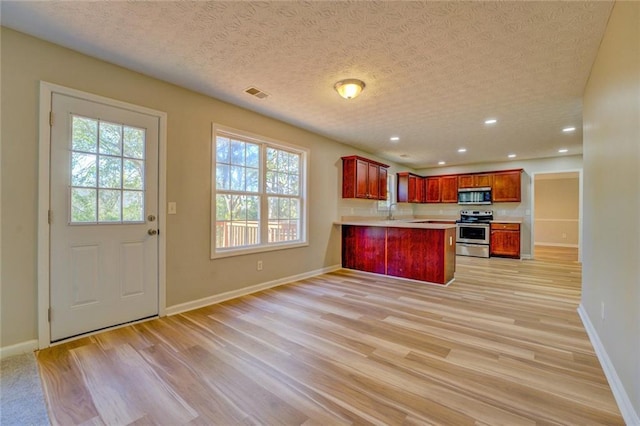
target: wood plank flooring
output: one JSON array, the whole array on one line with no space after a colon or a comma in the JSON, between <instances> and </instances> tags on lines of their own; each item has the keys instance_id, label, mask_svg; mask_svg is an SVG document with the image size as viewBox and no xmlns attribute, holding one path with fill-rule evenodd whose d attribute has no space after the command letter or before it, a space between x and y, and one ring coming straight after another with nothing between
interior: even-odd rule
<instances>
[{"instance_id":1,"label":"wood plank flooring","mask_svg":"<svg viewBox=\"0 0 640 426\"><path fill-rule=\"evenodd\" d=\"M609 387L577 313L580 293L581 264L564 259L565 254L537 248L538 261L458 257L456 280L448 289L342 270L190 312L110 331L39 351L38 360L52 423L63 425L141 424L302 425L378 424L507 425L624 425Z\"/></svg>"}]
</instances>

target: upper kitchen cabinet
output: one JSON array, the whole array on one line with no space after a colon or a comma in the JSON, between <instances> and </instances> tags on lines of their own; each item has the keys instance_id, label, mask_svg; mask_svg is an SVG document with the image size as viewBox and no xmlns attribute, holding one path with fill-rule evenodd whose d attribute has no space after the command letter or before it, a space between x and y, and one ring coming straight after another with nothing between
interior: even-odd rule
<instances>
[{"instance_id":1,"label":"upper kitchen cabinet","mask_svg":"<svg viewBox=\"0 0 640 426\"><path fill-rule=\"evenodd\" d=\"M441 177L425 177L425 197L426 203L441 203Z\"/></svg>"},{"instance_id":2,"label":"upper kitchen cabinet","mask_svg":"<svg viewBox=\"0 0 640 426\"><path fill-rule=\"evenodd\" d=\"M467 188L488 187L492 187L493 181L493 174L489 173L485 173L479 174L458 175L458 188Z\"/></svg>"},{"instance_id":3,"label":"upper kitchen cabinet","mask_svg":"<svg viewBox=\"0 0 640 426\"><path fill-rule=\"evenodd\" d=\"M457 203L458 199L458 176L440 176L440 193L441 197L440 202L443 203Z\"/></svg>"},{"instance_id":4,"label":"upper kitchen cabinet","mask_svg":"<svg viewBox=\"0 0 640 426\"><path fill-rule=\"evenodd\" d=\"M343 167L343 179L342 198L356 198L380 200L386 200L387 196L387 168L390 166L358 156L350 156L346 157L342 157Z\"/></svg>"},{"instance_id":5,"label":"upper kitchen cabinet","mask_svg":"<svg viewBox=\"0 0 640 426\"><path fill-rule=\"evenodd\" d=\"M422 203L425 201L425 180L423 177L407 172L397 173L397 202Z\"/></svg>"},{"instance_id":6,"label":"upper kitchen cabinet","mask_svg":"<svg viewBox=\"0 0 640 426\"><path fill-rule=\"evenodd\" d=\"M496 172L493 174L492 197L493 202L521 202L521 175L522 169L517 170L513 170L501 172Z\"/></svg>"}]
</instances>

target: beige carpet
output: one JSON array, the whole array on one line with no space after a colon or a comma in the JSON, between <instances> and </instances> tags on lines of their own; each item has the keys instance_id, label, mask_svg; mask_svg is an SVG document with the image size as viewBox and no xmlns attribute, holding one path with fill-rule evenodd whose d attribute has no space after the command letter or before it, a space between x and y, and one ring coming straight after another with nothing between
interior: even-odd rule
<instances>
[{"instance_id":1,"label":"beige carpet","mask_svg":"<svg viewBox=\"0 0 640 426\"><path fill-rule=\"evenodd\" d=\"M4 426L15 425L30 425L37 426L50 424L43 395L34 353L13 356L3 359L0 364L0 425Z\"/></svg>"}]
</instances>

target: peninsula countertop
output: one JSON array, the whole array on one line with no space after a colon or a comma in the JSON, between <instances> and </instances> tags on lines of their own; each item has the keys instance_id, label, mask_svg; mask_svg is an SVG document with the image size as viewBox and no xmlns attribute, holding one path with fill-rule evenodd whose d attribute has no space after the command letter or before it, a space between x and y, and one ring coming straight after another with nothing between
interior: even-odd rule
<instances>
[{"instance_id":1,"label":"peninsula countertop","mask_svg":"<svg viewBox=\"0 0 640 426\"><path fill-rule=\"evenodd\" d=\"M414 229L446 229L455 228L456 224L446 223L433 223L435 220L425 219L405 219L383 220L379 219L369 220L354 220L348 219L334 222L335 225L368 226L375 227L413 228Z\"/></svg>"}]
</instances>

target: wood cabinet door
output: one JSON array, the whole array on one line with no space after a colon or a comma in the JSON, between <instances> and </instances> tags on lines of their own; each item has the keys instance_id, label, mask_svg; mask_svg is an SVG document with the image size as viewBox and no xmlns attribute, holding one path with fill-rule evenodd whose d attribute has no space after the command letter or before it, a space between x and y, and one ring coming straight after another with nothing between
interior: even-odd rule
<instances>
[{"instance_id":1,"label":"wood cabinet door","mask_svg":"<svg viewBox=\"0 0 640 426\"><path fill-rule=\"evenodd\" d=\"M381 200L387 200L388 195L387 192L387 169L383 167L379 167L379 195L378 199Z\"/></svg>"},{"instance_id":2,"label":"wood cabinet door","mask_svg":"<svg viewBox=\"0 0 640 426\"><path fill-rule=\"evenodd\" d=\"M437 177L426 177L425 180L425 185L426 189L425 194L425 201L428 203L441 203L441 178Z\"/></svg>"},{"instance_id":3,"label":"wood cabinet door","mask_svg":"<svg viewBox=\"0 0 640 426\"><path fill-rule=\"evenodd\" d=\"M373 199L379 199L379 166L375 164L369 163L368 165L367 182L368 190L367 197Z\"/></svg>"},{"instance_id":4,"label":"wood cabinet door","mask_svg":"<svg viewBox=\"0 0 640 426\"><path fill-rule=\"evenodd\" d=\"M474 187L474 179L473 175L461 175L459 176L458 177L458 188L470 188Z\"/></svg>"},{"instance_id":5,"label":"wood cabinet door","mask_svg":"<svg viewBox=\"0 0 640 426\"><path fill-rule=\"evenodd\" d=\"M405 172L397 173L397 189L396 194L397 202L409 202L409 174Z\"/></svg>"},{"instance_id":6,"label":"wood cabinet door","mask_svg":"<svg viewBox=\"0 0 640 426\"><path fill-rule=\"evenodd\" d=\"M441 203L457 203L458 199L458 180L457 176L446 176L440 178L441 198Z\"/></svg>"},{"instance_id":7,"label":"wood cabinet door","mask_svg":"<svg viewBox=\"0 0 640 426\"><path fill-rule=\"evenodd\" d=\"M368 192L368 178L367 180L368 173L369 163L361 160L356 160L356 198L367 198Z\"/></svg>"},{"instance_id":8,"label":"wood cabinet door","mask_svg":"<svg viewBox=\"0 0 640 426\"><path fill-rule=\"evenodd\" d=\"M444 283L444 230L403 228L388 228L387 241L387 275L438 283Z\"/></svg>"},{"instance_id":9,"label":"wood cabinet door","mask_svg":"<svg viewBox=\"0 0 640 426\"><path fill-rule=\"evenodd\" d=\"M499 226L502 224L492 224L490 235L490 255L493 256L509 257L514 258L520 258L520 228L518 224L504 224L508 226Z\"/></svg>"},{"instance_id":10,"label":"wood cabinet door","mask_svg":"<svg viewBox=\"0 0 640 426\"><path fill-rule=\"evenodd\" d=\"M476 174L478 175L473 175L474 179L474 187L492 187L493 183L493 174Z\"/></svg>"},{"instance_id":11,"label":"wood cabinet door","mask_svg":"<svg viewBox=\"0 0 640 426\"><path fill-rule=\"evenodd\" d=\"M342 227L342 265L346 268L382 274L386 272L386 228L382 227L354 226L345 226Z\"/></svg>"},{"instance_id":12,"label":"wood cabinet door","mask_svg":"<svg viewBox=\"0 0 640 426\"><path fill-rule=\"evenodd\" d=\"M512 172L498 173L494 174L493 181L493 189L492 194L493 202L521 202L521 171L514 171Z\"/></svg>"}]
</instances>

